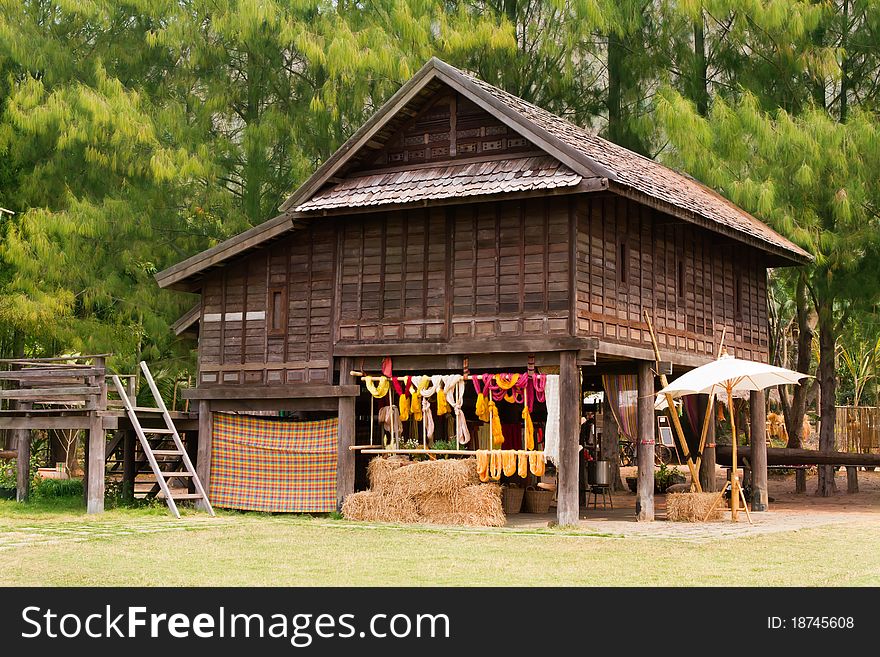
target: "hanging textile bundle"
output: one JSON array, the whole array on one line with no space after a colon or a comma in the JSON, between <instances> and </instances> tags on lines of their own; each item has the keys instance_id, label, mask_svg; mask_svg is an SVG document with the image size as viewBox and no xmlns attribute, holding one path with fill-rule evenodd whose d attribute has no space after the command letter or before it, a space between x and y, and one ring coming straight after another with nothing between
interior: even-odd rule
<instances>
[{"instance_id":1,"label":"hanging textile bundle","mask_svg":"<svg viewBox=\"0 0 880 657\"><path fill-rule=\"evenodd\" d=\"M543 475L545 471L545 463L544 454L541 452L531 452L529 455L529 461L530 469L532 474L539 477Z\"/></svg>"},{"instance_id":2,"label":"hanging textile bundle","mask_svg":"<svg viewBox=\"0 0 880 657\"><path fill-rule=\"evenodd\" d=\"M467 444L470 440L470 436L465 415L462 408L465 390L465 384L463 376L459 375L449 375L444 378L444 391L443 396L446 402L452 407L455 417L455 423L456 439L459 445Z\"/></svg>"},{"instance_id":3,"label":"hanging textile bundle","mask_svg":"<svg viewBox=\"0 0 880 657\"><path fill-rule=\"evenodd\" d=\"M490 454L488 450L478 450L476 454L477 464L477 472L481 482L489 482Z\"/></svg>"},{"instance_id":4,"label":"hanging textile bundle","mask_svg":"<svg viewBox=\"0 0 880 657\"><path fill-rule=\"evenodd\" d=\"M388 378L384 376L381 376L377 378L378 383L374 384L374 376L365 376L364 381L367 388L371 395L375 398L385 397L388 393L390 386L390 382Z\"/></svg>"},{"instance_id":5,"label":"hanging textile bundle","mask_svg":"<svg viewBox=\"0 0 880 657\"><path fill-rule=\"evenodd\" d=\"M493 392L493 396L496 401L503 399L511 403L515 402L515 392L510 390L516 385L519 380L519 374L495 374L494 381L499 393Z\"/></svg>"},{"instance_id":6,"label":"hanging textile bundle","mask_svg":"<svg viewBox=\"0 0 880 657\"><path fill-rule=\"evenodd\" d=\"M522 412L522 418L525 424L525 432L524 439L526 450L532 450L535 448L534 433L534 427L530 412L529 411L528 405L524 404Z\"/></svg>"},{"instance_id":7,"label":"hanging textile bundle","mask_svg":"<svg viewBox=\"0 0 880 657\"><path fill-rule=\"evenodd\" d=\"M501 423L497 407L494 401L490 400L488 403L489 415L491 419L492 445L494 447L499 447L503 445L504 439Z\"/></svg>"},{"instance_id":8,"label":"hanging textile bundle","mask_svg":"<svg viewBox=\"0 0 880 657\"><path fill-rule=\"evenodd\" d=\"M439 377L436 377L438 380L435 384L431 377L423 376L418 381L416 386L419 399L420 399L421 410L420 417L415 419L424 419L425 433L429 439L433 437L435 428L430 403L430 397L434 395L436 391L436 385L439 381Z\"/></svg>"},{"instance_id":9,"label":"hanging textile bundle","mask_svg":"<svg viewBox=\"0 0 880 657\"><path fill-rule=\"evenodd\" d=\"M476 408L476 414L479 419L484 422L489 422L490 420L488 403L487 399L490 395L486 375L481 376L476 376L472 377L472 382L477 395ZM481 379L483 383L482 388L480 384Z\"/></svg>"},{"instance_id":10,"label":"hanging textile bundle","mask_svg":"<svg viewBox=\"0 0 880 657\"><path fill-rule=\"evenodd\" d=\"M520 450L516 453L517 455L517 472L520 478L525 478L528 476L529 468L529 455L527 451Z\"/></svg>"},{"instance_id":11,"label":"hanging textile bundle","mask_svg":"<svg viewBox=\"0 0 880 657\"><path fill-rule=\"evenodd\" d=\"M502 464L502 454L500 450L492 450L490 453L490 461L489 476L490 480L495 481L501 480L500 479L503 467Z\"/></svg>"},{"instance_id":12,"label":"hanging textile bundle","mask_svg":"<svg viewBox=\"0 0 880 657\"><path fill-rule=\"evenodd\" d=\"M716 401L717 417L716 415L718 421L721 422L725 421L724 402L720 401Z\"/></svg>"},{"instance_id":13,"label":"hanging textile bundle","mask_svg":"<svg viewBox=\"0 0 880 657\"><path fill-rule=\"evenodd\" d=\"M412 391L409 408L411 418L417 422L422 421L422 407L420 394L417 388Z\"/></svg>"},{"instance_id":14,"label":"hanging textile bundle","mask_svg":"<svg viewBox=\"0 0 880 657\"><path fill-rule=\"evenodd\" d=\"M517 471L517 455L516 451L510 450L504 450L502 453L502 462L504 475L510 477L514 475Z\"/></svg>"},{"instance_id":15,"label":"hanging textile bundle","mask_svg":"<svg viewBox=\"0 0 880 657\"><path fill-rule=\"evenodd\" d=\"M440 416L446 415L450 411L450 407L446 396L446 392L444 388L444 390L438 390L437 395L437 415Z\"/></svg>"},{"instance_id":16,"label":"hanging textile bundle","mask_svg":"<svg viewBox=\"0 0 880 657\"><path fill-rule=\"evenodd\" d=\"M402 385L396 376L392 376L391 381L395 391L399 396L400 421L407 421L410 416L410 400L408 394L410 387L411 377L406 377L406 382Z\"/></svg>"}]
</instances>

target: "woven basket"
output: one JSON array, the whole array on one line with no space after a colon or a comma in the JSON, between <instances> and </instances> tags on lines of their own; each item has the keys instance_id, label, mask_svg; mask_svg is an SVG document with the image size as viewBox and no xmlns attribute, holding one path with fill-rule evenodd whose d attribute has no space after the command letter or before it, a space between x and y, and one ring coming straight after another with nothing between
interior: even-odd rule
<instances>
[{"instance_id":1,"label":"woven basket","mask_svg":"<svg viewBox=\"0 0 880 657\"><path fill-rule=\"evenodd\" d=\"M502 499L503 509L506 515L518 514L521 511L525 490L521 487L502 486Z\"/></svg>"},{"instance_id":2,"label":"woven basket","mask_svg":"<svg viewBox=\"0 0 880 657\"><path fill-rule=\"evenodd\" d=\"M542 514L548 512L553 496L553 491L547 490L541 490L530 487L525 490L524 499L524 511L528 513L533 513Z\"/></svg>"}]
</instances>

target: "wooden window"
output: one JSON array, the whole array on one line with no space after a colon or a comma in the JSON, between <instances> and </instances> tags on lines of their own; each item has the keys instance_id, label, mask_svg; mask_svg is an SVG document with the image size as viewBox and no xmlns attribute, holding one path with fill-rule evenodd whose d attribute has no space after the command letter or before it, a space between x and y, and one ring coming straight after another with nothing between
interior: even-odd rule
<instances>
[{"instance_id":1,"label":"wooden window","mask_svg":"<svg viewBox=\"0 0 880 657\"><path fill-rule=\"evenodd\" d=\"M273 336L282 336L286 334L287 326L287 310L288 306L287 299L287 287L279 286L269 288L267 304L268 306L268 335Z\"/></svg>"},{"instance_id":2,"label":"wooden window","mask_svg":"<svg viewBox=\"0 0 880 657\"><path fill-rule=\"evenodd\" d=\"M619 246L618 279L621 284L626 284L628 279L629 253L626 242L621 242Z\"/></svg>"}]
</instances>

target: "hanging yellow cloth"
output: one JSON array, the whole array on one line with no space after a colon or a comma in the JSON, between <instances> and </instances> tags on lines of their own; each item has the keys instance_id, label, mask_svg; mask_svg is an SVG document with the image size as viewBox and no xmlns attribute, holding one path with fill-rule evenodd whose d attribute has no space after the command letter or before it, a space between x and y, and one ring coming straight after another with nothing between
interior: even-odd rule
<instances>
[{"instance_id":1,"label":"hanging yellow cloth","mask_svg":"<svg viewBox=\"0 0 880 657\"><path fill-rule=\"evenodd\" d=\"M437 390L437 413L438 417L449 413L450 409L445 392L445 388L444 390Z\"/></svg>"},{"instance_id":2,"label":"hanging yellow cloth","mask_svg":"<svg viewBox=\"0 0 880 657\"><path fill-rule=\"evenodd\" d=\"M532 450L535 448L534 437L534 428L530 413L527 404L523 404L522 418L525 424L525 433L524 437L525 447L528 450Z\"/></svg>"},{"instance_id":3,"label":"hanging yellow cloth","mask_svg":"<svg viewBox=\"0 0 880 657\"><path fill-rule=\"evenodd\" d=\"M517 452L518 468L518 476L522 478L527 478L529 471L529 452L521 450Z\"/></svg>"},{"instance_id":4,"label":"hanging yellow cloth","mask_svg":"<svg viewBox=\"0 0 880 657\"><path fill-rule=\"evenodd\" d=\"M495 401L489 400L488 405L489 416L491 417L492 437L493 447L500 447L504 441L500 419Z\"/></svg>"},{"instance_id":5,"label":"hanging yellow cloth","mask_svg":"<svg viewBox=\"0 0 880 657\"><path fill-rule=\"evenodd\" d=\"M386 376L381 376L377 378L378 383L374 386L374 377L370 376L365 376L364 381L367 388L373 397L377 398L381 398L387 395L390 388L390 381Z\"/></svg>"},{"instance_id":6,"label":"hanging yellow cloth","mask_svg":"<svg viewBox=\"0 0 880 657\"><path fill-rule=\"evenodd\" d=\"M477 466L477 472L481 482L489 482L489 471L490 453L486 450L478 450L476 454Z\"/></svg>"},{"instance_id":7,"label":"hanging yellow cloth","mask_svg":"<svg viewBox=\"0 0 880 657\"><path fill-rule=\"evenodd\" d=\"M477 395L476 408L476 414L479 419L484 422L489 422L489 408L487 402L486 396L482 391Z\"/></svg>"},{"instance_id":8,"label":"hanging yellow cloth","mask_svg":"<svg viewBox=\"0 0 880 657\"><path fill-rule=\"evenodd\" d=\"M543 452L531 452L529 455L530 469L532 474L539 477L543 475L545 471L545 461Z\"/></svg>"},{"instance_id":9,"label":"hanging yellow cloth","mask_svg":"<svg viewBox=\"0 0 880 657\"><path fill-rule=\"evenodd\" d=\"M410 405L409 396L406 394L401 394L399 399L400 415L400 419L402 422L408 420L410 416Z\"/></svg>"},{"instance_id":10,"label":"hanging yellow cloth","mask_svg":"<svg viewBox=\"0 0 880 657\"><path fill-rule=\"evenodd\" d=\"M517 452L513 450L504 450L502 453L502 462L504 475L510 477L514 475L517 471Z\"/></svg>"},{"instance_id":11,"label":"hanging yellow cloth","mask_svg":"<svg viewBox=\"0 0 880 657\"><path fill-rule=\"evenodd\" d=\"M490 453L490 457L489 478L494 481L500 480L503 466L502 465L502 455L500 450L492 450Z\"/></svg>"}]
</instances>

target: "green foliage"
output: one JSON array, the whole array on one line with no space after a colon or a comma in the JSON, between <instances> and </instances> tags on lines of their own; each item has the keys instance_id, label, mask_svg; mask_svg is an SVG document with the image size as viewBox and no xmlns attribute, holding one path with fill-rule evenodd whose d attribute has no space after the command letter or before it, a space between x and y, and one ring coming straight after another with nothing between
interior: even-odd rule
<instances>
[{"instance_id":1,"label":"green foliage","mask_svg":"<svg viewBox=\"0 0 880 657\"><path fill-rule=\"evenodd\" d=\"M82 479L44 479L37 476L32 484L31 495L34 501L39 501L69 498L83 499L84 491Z\"/></svg>"}]
</instances>

